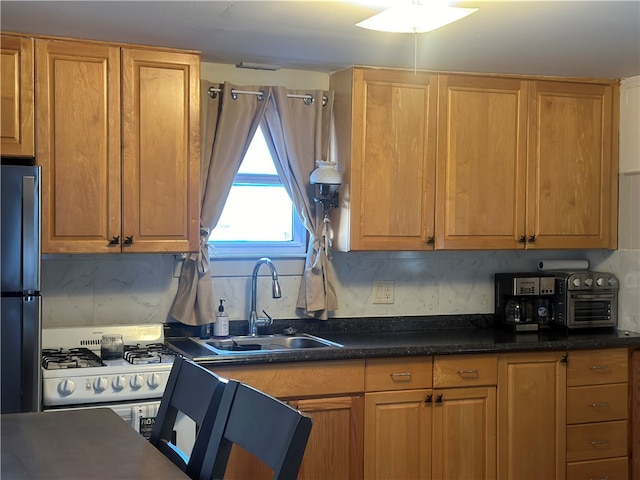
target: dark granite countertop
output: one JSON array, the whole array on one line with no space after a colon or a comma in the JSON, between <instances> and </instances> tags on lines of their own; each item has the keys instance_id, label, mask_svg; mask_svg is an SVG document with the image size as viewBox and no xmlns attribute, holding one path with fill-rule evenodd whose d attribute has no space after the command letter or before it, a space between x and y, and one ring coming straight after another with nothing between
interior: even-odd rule
<instances>
[{"instance_id":1,"label":"dark granite countertop","mask_svg":"<svg viewBox=\"0 0 640 480\"><path fill-rule=\"evenodd\" d=\"M325 322L316 320L276 320L271 328L261 333L282 333L284 328L292 327L299 333L307 333L339 343L344 347L316 348L255 354L216 355L194 342L181 342L186 345L191 343L196 346L181 352L203 364L231 365L355 359L378 357L387 357L473 353L501 353L527 351L564 350L640 346L640 333L614 329L568 330L562 328L548 329L535 333L515 333L495 326L491 317L483 315L464 315L452 317L395 317L331 320ZM165 335L168 342L198 335L193 328L168 324ZM231 328L232 335L246 335L246 322L230 322L238 324Z\"/></svg>"}]
</instances>

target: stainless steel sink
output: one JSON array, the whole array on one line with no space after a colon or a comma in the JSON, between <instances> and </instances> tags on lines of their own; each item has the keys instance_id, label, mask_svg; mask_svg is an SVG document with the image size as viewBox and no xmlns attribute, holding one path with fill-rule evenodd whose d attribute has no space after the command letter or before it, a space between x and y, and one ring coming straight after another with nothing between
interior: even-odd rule
<instances>
[{"instance_id":1,"label":"stainless steel sink","mask_svg":"<svg viewBox=\"0 0 640 480\"><path fill-rule=\"evenodd\" d=\"M192 338L192 340L210 350L217 355L221 355L271 353L279 351L287 351L307 349L326 348L343 348L341 344L308 334L298 334L296 335L269 335L247 336L237 336L221 339L212 339L204 340L196 338Z\"/></svg>"}]
</instances>

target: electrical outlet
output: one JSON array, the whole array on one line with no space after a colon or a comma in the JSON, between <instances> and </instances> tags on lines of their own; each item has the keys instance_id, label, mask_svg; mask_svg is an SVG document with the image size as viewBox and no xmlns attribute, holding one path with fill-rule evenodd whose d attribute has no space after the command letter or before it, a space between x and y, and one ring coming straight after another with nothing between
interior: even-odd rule
<instances>
[{"instance_id":1,"label":"electrical outlet","mask_svg":"<svg viewBox=\"0 0 640 480\"><path fill-rule=\"evenodd\" d=\"M373 281L373 304L394 304L394 281Z\"/></svg>"}]
</instances>

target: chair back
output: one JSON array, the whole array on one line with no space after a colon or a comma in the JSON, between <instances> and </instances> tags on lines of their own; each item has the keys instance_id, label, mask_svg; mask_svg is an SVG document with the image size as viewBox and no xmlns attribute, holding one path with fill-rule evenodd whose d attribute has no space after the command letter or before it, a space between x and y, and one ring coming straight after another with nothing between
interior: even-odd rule
<instances>
[{"instance_id":1,"label":"chair back","mask_svg":"<svg viewBox=\"0 0 640 480\"><path fill-rule=\"evenodd\" d=\"M297 478L312 426L311 418L286 404L268 395L249 386L233 380L230 381L221 404L218 417L213 430L211 443L204 459L200 480L220 479L224 477L232 446L238 445L272 469L274 480L292 480Z\"/></svg>"},{"instance_id":2,"label":"chair back","mask_svg":"<svg viewBox=\"0 0 640 480\"><path fill-rule=\"evenodd\" d=\"M227 385L227 380L200 366L189 360L177 356L173 364L149 440L152 444L193 479L199 478L200 472L211 435L216 415L225 389ZM194 421L197 426L197 434L193 448L190 454L182 451L172 442L172 436L178 412L182 413Z\"/></svg>"}]
</instances>

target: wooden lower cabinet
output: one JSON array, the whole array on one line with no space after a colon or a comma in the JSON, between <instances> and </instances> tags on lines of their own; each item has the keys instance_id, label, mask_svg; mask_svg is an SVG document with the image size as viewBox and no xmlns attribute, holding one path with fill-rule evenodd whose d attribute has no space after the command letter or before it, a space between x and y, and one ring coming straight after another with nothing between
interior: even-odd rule
<instances>
[{"instance_id":1,"label":"wooden lower cabinet","mask_svg":"<svg viewBox=\"0 0 640 480\"><path fill-rule=\"evenodd\" d=\"M470 479L479 480L496 478L496 386L487 387L457 388L434 391L432 445L432 479Z\"/></svg>"},{"instance_id":2,"label":"wooden lower cabinet","mask_svg":"<svg viewBox=\"0 0 640 480\"><path fill-rule=\"evenodd\" d=\"M566 352L554 352L505 354L498 357L498 388L497 403L498 445L497 449L498 479L511 480L550 479L565 479L566 472Z\"/></svg>"},{"instance_id":3,"label":"wooden lower cabinet","mask_svg":"<svg viewBox=\"0 0 640 480\"><path fill-rule=\"evenodd\" d=\"M268 364L248 366L208 367L219 375L241 381L284 401L311 416L313 420L313 426L298 477L299 480L361 480L363 474L364 361L349 360L347 361L303 362L284 364ZM226 480L266 480L272 478L272 471L238 447L234 445L225 476Z\"/></svg>"},{"instance_id":4,"label":"wooden lower cabinet","mask_svg":"<svg viewBox=\"0 0 640 480\"><path fill-rule=\"evenodd\" d=\"M421 389L369 393L365 394L365 410L364 475L367 480L384 480L388 479L401 480L431 479L431 437L433 408L431 403L427 401L433 390Z\"/></svg>"}]
</instances>

